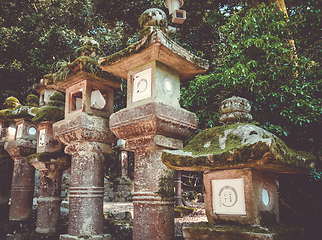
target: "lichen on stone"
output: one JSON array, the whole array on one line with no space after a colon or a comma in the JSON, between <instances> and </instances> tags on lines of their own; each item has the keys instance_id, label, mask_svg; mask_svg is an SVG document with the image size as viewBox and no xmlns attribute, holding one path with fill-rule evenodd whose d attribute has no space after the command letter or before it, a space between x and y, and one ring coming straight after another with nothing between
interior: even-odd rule
<instances>
[{"instance_id":1,"label":"lichen on stone","mask_svg":"<svg viewBox=\"0 0 322 240\"><path fill-rule=\"evenodd\" d=\"M30 163L31 161L36 162L69 162L71 161L71 157L70 155L66 155L65 153L61 151L62 152L50 152L36 153L28 156L26 160L27 163Z\"/></svg>"},{"instance_id":2,"label":"lichen on stone","mask_svg":"<svg viewBox=\"0 0 322 240\"><path fill-rule=\"evenodd\" d=\"M201 131L196 137L191 140L187 146L180 150L165 150L162 154L162 161L169 167L175 169L179 169L199 171L210 170L241 168L248 167L275 172L301 172L312 168L316 159L312 154L295 150L288 147L281 139L261 128L252 124L243 123L245 124L235 124L212 128Z\"/></svg>"},{"instance_id":3,"label":"lichen on stone","mask_svg":"<svg viewBox=\"0 0 322 240\"><path fill-rule=\"evenodd\" d=\"M166 170L168 171L164 171L164 173L159 177L158 182L158 189L156 192L156 194L160 196L163 200L172 199L174 196L174 190L173 192L174 186L174 176L172 171Z\"/></svg>"}]
</instances>

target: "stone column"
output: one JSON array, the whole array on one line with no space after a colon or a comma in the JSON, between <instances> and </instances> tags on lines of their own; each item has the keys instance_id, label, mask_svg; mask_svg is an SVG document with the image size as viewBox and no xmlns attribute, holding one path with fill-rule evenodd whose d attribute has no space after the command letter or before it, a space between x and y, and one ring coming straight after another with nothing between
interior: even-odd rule
<instances>
[{"instance_id":1,"label":"stone column","mask_svg":"<svg viewBox=\"0 0 322 240\"><path fill-rule=\"evenodd\" d=\"M158 135L160 136L153 136L126 142L127 148L135 152L134 181L134 187L133 200L134 210L133 233L133 239L172 239L174 235L174 206L173 191L174 187L173 174L173 170L168 169L161 161L162 150L167 148L166 147L163 142L166 141L172 145L171 147L176 149L181 147L181 141L165 137Z\"/></svg>"},{"instance_id":2,"label":"stone column","mask_svg":"<svg viewBox=\"0 0 322 240\"><path fill-rule=\"evenodd\" d=\"M182 171L178 170L175 170L174 173L175 192L175 204L176 206L180 206L184 205L182 203L182 188L181 183L182 185L181 176Z\"/></svg>"},{"instance_id":3,"label":"stone column","mask_svg":"<svg viewBox=\"0 0 322 240\"><path fill-rule=\"evenodd\" d=\"M102 143L85 142L81 143L77 143L69 145L66 150L66 153L72 155L71 176L70 181L70 195L69 199L70 203L70 208L68 230L69 235L74 236L86 235L93 236L101 235L96 239L105 239L103 232L103 205L104 185L103 181L104 173L104 165L105 157L101 149L99 148L105 149L106 154L110 153L110 149L109 145ZM70 238L61 236L61 239L72 239Z\"/></svg>"},{"instance_id":4,"label":"stone column","mask_svg":"<svg viewBox=\"0 0 322 240\"><path fill-rule=\"evenodd\" d=\"M104 176L104 168L105 154L109 154L112 150L111 149L109 140L115 141L115 135L111 136L108 130L108 119L95 116L91 116L83 113L72 119L65 119L54 124L54 131L60 142L66 144L65 153L72 155L71 164L69 207L69 211L68 234L59 236L61 240L84 239L90 239L101 240L110 239L110 234L103 234L103 214Z\"/></svg>"},{"instance_id":5,"label":"stone column","mask_svg":"<svg viewBox=\"0 0 322 240\"><path fill-rule=\"evenodd\" d=\"M120 168L119 177L128 177L128 154L126 150L124 148L125 141L121 139L120 138L117 142L117 146L115 148L117 149L119 158Z\"/></svg>"},{"instance_id":6,"label":"stone column","mask_svg":"<svg viewBox=\"0 0 322 240\"><path fill-rule=\"evenodd\" d=\"M60 159L60 162L45 162L37 161L36 157L31 160L31 164L37 169L39 170L40 176L39 195L38 199L37 220L37 226L36 231L39 233L55 233L59 218L60 213L61 193L61 180L63 171L69 167L70 163L66 159L67 156L65 156Z\"/></svg>"},{"instance_id":7,"label":"stone column","mask_svg":"<svg viewBox=\"0 0 322 240\"><path fill-rule=\"evenodd\" d=\"M111 130L122 139L126 138L125 149L135 152L134 185L133 203L134 207L133 232L133 239L137 240L154 239L171 240L174 236L174 185L173 170L168 169L161 161L161 155L163 150L168 149L178 149L182 148L182 143L181 139L185 138L191 134L192 126L196 126L196 119L195 115L183 109L171 107L161 103L151 103L144 105L124 109L119 112L112 115L110 125ZM139 111L141 114L139 119L134 113ZM168 115L164 115L165 111ZM164 135L158 134L163 133Z\"/></svg>"},{"instance_id":8,"label":"stone column","mask_svg":"<svg viewBox=\"0 0 322 240\"><path fill-rule=\"evenodd\" d=\"M9 215L9 206L8 204L10 195L12 178L13 170L13 161L9 154L4 150L4 141L0 141L0 210L1 214L0 218L0 222L7 220Z\"/></svg>"},{"instance_id":9,"label":"stone column","mask_svg":"<svg viewBox=\"0 0 322 240\"><path fill-rule=\"evenodd\" d=\"M35 152L36 148L36 143L37 142L23 139L16 139L18 140L7 142L5 145L5 149L14 160L14 168L12 181L11 198L10 210L9 219L19 221L28 219L32 217L32 209L34 188L35 174L35 168L26 162L26 157L31 154Z\"/></svg>"}]
</instances>

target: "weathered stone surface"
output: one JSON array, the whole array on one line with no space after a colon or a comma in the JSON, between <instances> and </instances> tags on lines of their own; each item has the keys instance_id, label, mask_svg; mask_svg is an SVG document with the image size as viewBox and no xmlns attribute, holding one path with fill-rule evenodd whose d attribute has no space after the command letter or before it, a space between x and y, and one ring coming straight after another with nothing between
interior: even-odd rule
<instances>
[{"instance_id":1,"label":"weathered stone surface","mask_svg":"<svg viewBox=\"0 0 322 240\"><path fill-rule=\"evenodd\" d=\"M238 168L249 168L262 170L279 173L293 173L304 172L313 168L316 158L309 153L298 151L288 148L284 142L274 135L255 125L249 124L236 124L208 129L201 132L186 146L182 149L177 151L165 150L162 155L162 161L170 168L179 170L196 171L203 171L218 170Z\"/></svg>"},{"instance_id":2,"label":"weathered stone surface","mask_svg":"<svg viewBox=\"0 0 322 240\"><path fill-rule=\"evenodd\" d=\"M36 152L36 141L32 141L20 138L13 141L7 142L5 144L5 149L13 159L16 158L22 157L26 157Z\"/></svg>"},{"instance_id":3,"label":"weathered stone surface","mask_svg":"<svg viewBox=\"0 0 322 240\"><path fill-rule=\"evenodd\" d=\"M12 181L11 196L10 212L9 217L10 220L15 220L19 221L28 219L32 217L32 210L34 187L34 181L35 171L34 167L26 163L25 157L17 158L16 156L14 159L14 168Z\"/></svg>"},{"instance_id":4,"label":"weathered stone surface","mask_svg":"<svg viewBox=\"0 0 322 240\"><path fill-rule=\"evenodd\" d=\"M248 226L248 227L236 225L216 225L209 223L197 223L195 224L190 224L183 227L183 236L185 240L218 240L216 239L225 240L230 240L234 239L243 240L252 240L256 239L261 240L277 240L281 239L286 240L300 240L304 238L304 232L302 228L284 225L271 227L272 228L264 228L256 226Z\"/></svg>"},{"instance_id":5,"label":"weathered stone surface","mask_svg":"<svg viewBox=\"0 0 322 240\"><path fill-rule=\"evenodd\" d=\"M205 203L205 210L208 221L217 224L222 224L234 222L234 223L243 224L263 226L269 226L276 225L279 221L278 197L277 190L277 186L274 174L258 170L244 169L233 169L231 170L226 170L206 172L204 174L204 183L205 189L204 193ZM225 186L221 190L230 185L229 184L228 179L243 179L243 194L235 192L236 196L236 200L244 202L245 208L245 214L231 214L217 213L214 205L215 201L219 201L224 202L224 196L222 195L220 200L218 195L215 195L213 187L217 183L212 183L212 180L225 180L226 182ZM262 199L262 193L264 188L268 195L268 199ZM232 208L234 204L227 199L230 208ZM234 198L235 196L228 196Z\"/></svg>"},{"instance_id":6,"label":"weathered stone surface","mask_svg":"<svg viewBox=\"0 0 322 240\"><path fill-rule=\"evenodd\" d=\"M105 159L104 154L100 152L102 149L93 148L93 143L95 146L95 142L76 142L67 146L65 152L72 155L69 198L69 214L68 235L61 235L60 239L69 240L69 239L82 238L82 236L87 236L91 239L105 239L105 235L103 233L103 204L104 186L103 182L104 170L104 163ZM101 147L104 149L112 150L107 147ZM97 143L101 146L105 144L102 143Z\"/></svg>"},{"instance_id":7,"label":"weathered stone surface","mask_svg":"<svg viewBox=\"0 0 322 240\"><path fill-rule=\"evenodd\" d=\"M26 156L35 153L36 149L36 141L28 140L21 138L19 138L13 141L6 142L4 146L5 149L14 160L14 167L12 181L10 210L9 219L18 221L27 219L31 218L34 188L35 172L35 168L26 162Z\"/></svg>"},{"instance_id":8,"label":"weathered stone surface","mask_svg":"<svg viewBox=\"0 0 322 240\"><path fill-rule=\"evenodd\" d=\"M86 114L87 113L82 113L71 119L66 119L55 123L53 126L54 135L59 139L59 141L66 145L70 143L84 141L89 141L107 143L114 143L117 139L114 134L108 129L109 119L104 118Z\"/></svg>"},{"instance_id":9,"label":"weathered stone surface","mask_svg":"<svg viewBox=\"0 0 322 240\"><path fill-rule=\"evenodd\" d=\"M188 138L197 127L197 120L196 115L183 109L169 106L159 102L153 102L131 108L125 108L114 114L110 117L110 129L115 133L117 137L124 139L131 139L139 136L160 135L177 139L183 139ZM125 148L129 145L128 140L127 140Z\"/></svg>"},{"instance_id":10,"label":"weathered stone surface","mask_svg":"<svg viewBox=\"0 0 322 240\"><path fill-rule=\"evenodd\" d=\"M143 65L153 60L157 60L179 72L181 76L181 80L188 80L198 74L204 73L208 69L209 65L208 61L198 57L192 54L180 46L170 39L158 28L149 27L145 29L147 33L144 38L123 50L110 56L100 59L101 63L101 68L106 71L112 73L116 76L126 79L129 70Z\"/></svg>"},{"instance_id":11,"label":"weathered stone surface","mask_svg":"<svg viewBox=\"0 0 322 240\"><path fill-rule=\"evenodd\" d=\"M164 30L167 28L168 24L168 22L166 14L161 9L155 8L151 8L149 9L148 9L143 12L138 20L138 24L140 29L143 29L150 26L157 26L164 29Z\"/></svg>"},{"instance_id":12,"label":"weathered stone surface","mask_svg":"<svg viewBox=\"0 0 322 240\"><path fill-rule=\"evenodd\" d=\"M221 113L240 112L244 112L249 113L251 109L251 106L248 100L244 98L234 96L232 97L227 99L221 102L219 109Z\"/></svg>"},{"instance_id":13,"label":"weathered stone surface","mask_svg":"<svg viewBox=\"0 0 322 240\"><path fill-rule=\"evenodd\" d=\"M0 213L1 211L0 218L0 222L8 220L9 214L9 206L8 204L10 195L12 178L13 172L14 163L12 158L10 156L4 149L4 148L3 144L0 144Z\"/></svg>"},{"instance_id":14,"label":"weathered stone surface","mask_svg":"<svg viewBox=\"0 0 322 240\"><path fill-rule=\"evenodd\" d=\"M60 152L62 148L62 144L56 139L54 138L53 131L53 126L54 122L50 121L43 121L38 124L38 136L37 149L37 153L41 153L48 152L52 153L55 152Z\"/></svg>"}]
</instances>

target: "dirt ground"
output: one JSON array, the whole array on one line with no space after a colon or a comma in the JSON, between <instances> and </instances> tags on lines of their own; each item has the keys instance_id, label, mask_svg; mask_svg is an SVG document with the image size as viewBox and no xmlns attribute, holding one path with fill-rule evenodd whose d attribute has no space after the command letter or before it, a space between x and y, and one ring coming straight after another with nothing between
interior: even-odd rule
<instances>
[{"instance_id":1,"label":"dirt ground","mask_svg":"<svg viewBox=\"0 0 322 240\"><path fill-rule=\"evenodd\" d=\"M178 236L182 236L182 227L190 223L202 222L206 222L207 220L205 213L204 203L193 202L191 201L192 202L187 202L188 206L197 209L192 213L182 218L175 218L175 235ZM104 206L104 212L124 212L126 211L131 212L133 218L133 204L131 203L118 203L110 202L106 203L105 201Z\"/></svg>"}]
</instances>

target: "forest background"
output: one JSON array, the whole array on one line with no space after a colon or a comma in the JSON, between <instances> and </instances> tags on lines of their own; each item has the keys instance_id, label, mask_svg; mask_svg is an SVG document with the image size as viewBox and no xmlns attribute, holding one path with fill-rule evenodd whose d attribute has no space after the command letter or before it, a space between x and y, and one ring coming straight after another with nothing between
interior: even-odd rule
<instances>
[{"instance_id":1,"label":"forest background","mask_svg":"<svg viewBox=\"0 0 322 240\"><path fill-rule=\"evenodd\" d=\"M282 138L290 147L315 154L320 160L312 172L301 176L279 176L280 188L281 221L305 227L306 231L313 234L319 227L318 222L322 222L322 182L321 178L322 132L322 21L321 0L304 1L292 0L239 0L185 0L182 9L187 10L187 20L181 25L179 33L170 33L170 37L192 53L209 60L210 68L206 73L182 84L180 102L182 107L197 114L199 121L199 130L220 125L218 109L221 101L234 95L248 99L252 105L252 115L258 125ZM40 80L46 74L54 72L61 62L72 62L76 57L75 51L87 40L92 39L98 42L105 56L123 49L137 40L137 20L143 11L152 7L158 7L168 13L161 0L36 0L12 1L0 0L0 100L1 104L9 96L16 96L23 104L27 95L33 92L32 85ZM124 108L126 103L126 82L123 80L123 90L117 93L115 99L115 111ZM112 164L114 156L108 162L108 174L113 176L116 166Z\"/></svg>"}]
</instances>

